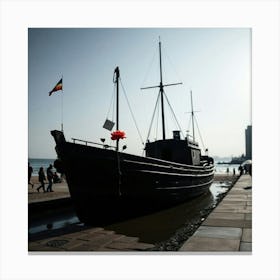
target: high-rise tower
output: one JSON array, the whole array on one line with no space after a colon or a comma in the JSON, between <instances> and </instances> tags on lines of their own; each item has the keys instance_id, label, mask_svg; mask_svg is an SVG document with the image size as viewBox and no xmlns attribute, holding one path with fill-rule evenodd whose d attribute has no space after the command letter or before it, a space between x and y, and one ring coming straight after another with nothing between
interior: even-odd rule
<instances>
[{"instance_id":1,"label":"high-rise tower","mask_svg":"<svg viewBox=\"0 0 280 280\"><path fill-rule=\"evenodd\" d=\"M246 150L246 158L248 159L252 159L252 127L250 124L245 131L245 138L246 148L245 146Z\"/></svg>"}]
</instances>

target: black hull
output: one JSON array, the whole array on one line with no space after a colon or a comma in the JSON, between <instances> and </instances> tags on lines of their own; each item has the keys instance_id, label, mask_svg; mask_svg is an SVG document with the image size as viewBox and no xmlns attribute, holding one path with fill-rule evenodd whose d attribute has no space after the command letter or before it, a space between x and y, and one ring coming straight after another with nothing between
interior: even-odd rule
<instances>
[{"instance_id":1,"label":"black hull","mask_svg":"<svg viewBox=\"0 0 280 280\"><path fill-rule=\"evenodd\" d=\"M213 164L206 166L192 166L150 158L137 156L106 149L66 142L57 143L56 149L59 159L55 163L56 170L65 174L69 189L72 198L79 218L82 222L94 224L101 224L105 222L110 222L164 208L177 204L205 193L209 188L213 180L214 172Z\"/></svg>"}]
</instances>

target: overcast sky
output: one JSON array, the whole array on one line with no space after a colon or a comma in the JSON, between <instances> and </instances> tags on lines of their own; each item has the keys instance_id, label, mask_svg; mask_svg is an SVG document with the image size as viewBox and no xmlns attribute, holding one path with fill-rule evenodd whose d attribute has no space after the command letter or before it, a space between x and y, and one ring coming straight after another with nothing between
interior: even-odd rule
<instances>
[{"instance_id":1,"label":"overcast sky","mask_svg":"<svg viewBox=\"0 0 280 280\"><path fill-rule=\"evenodd\" d=\"M110 144L110 132L102 128L109 111L109 119L113 118L113 111L110 107L114 87L113 80L113 71L116 66L120 67L121 80L143 138L146 139L159 89L141 91L140 87L158 85L159 75L158 41L160 35L162 43L163 83L183 82L183 85L164 88L166 94L184 133L189 129L190 109L190 90L192 90L195 110L199 111L196 116L205 147L209 149L209 154L213 156L238 156L245 152L245 129L251 122L251 30L244 28L215 28L143 29L139 28L111 29L49 29L31 28L28 32L28 137L29 148L28 156L32 158L55 158L55 144L50 134L51 129L60 129L63 120L65 136L69 141L72 137L96 142L100 142L100 138L106 138L106 142ZM127 137L122 143L128 146L127 153L142 154L143 148L128 107L121 86L120 88L120 129L126 132ZM167 137L171 137L172 131L177 128L168 105L165 103ZM156 123L160 112L155 114L155 120L149 140L162 138L161 125ZM54 92L49 98L48 92L52 89L63 75L63 91Z\"/></svg>"}]
</instances>

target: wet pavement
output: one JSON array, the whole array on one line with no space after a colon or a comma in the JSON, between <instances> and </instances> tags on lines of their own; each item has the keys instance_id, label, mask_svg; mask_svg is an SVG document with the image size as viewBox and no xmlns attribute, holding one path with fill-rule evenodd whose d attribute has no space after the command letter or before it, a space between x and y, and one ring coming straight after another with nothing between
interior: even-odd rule
<instances>
[{"instance_id":1,"label":"wet pavement","mask_svg":"<svg viewBox=\"0 0 280 280\"><path fill-rule=\"evenodd\" d=\"M43 252L47 251L58 252L62 251L67 252L74 252L97 251L101 252L112 251L142 251L147 249L153 247L153 244L148 244L139 242L139 238L135 237L129 237L122 234L118 234L113 231L104 230L103 228L90 228L88 229L83 229L82 231L78 231L57 236L45 239L42 239L31 242L29 242L28 247L29 251L36 252Z\"/></svg>"},{"instance_id":2,"label":"wet pavement","mask_svg":"<svg viewBox=\"0 0 280 280\"><path fill-rule=\"evenodd\" d=\"M237 182L224 198L197 230L181 247L180 251L189 252L217 252L221 251L225 252L243 252L252 253L252 179L250 175L242 175Z\"/></svg>"}]
</instances>

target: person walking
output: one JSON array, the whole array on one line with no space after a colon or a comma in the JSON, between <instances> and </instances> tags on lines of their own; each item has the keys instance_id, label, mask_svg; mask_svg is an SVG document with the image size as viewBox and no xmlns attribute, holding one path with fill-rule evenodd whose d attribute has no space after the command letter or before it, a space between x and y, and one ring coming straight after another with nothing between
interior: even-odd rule
<instances>
[{"instance_id":1,"label":"person walking","mask_svg":"<svg viewBox=\"0 0 280 280\"><path fill-rule=\"evenodd\" d=\"M28 184L32 186L33 189L34 185L34 184L30 182L33 171L32 165L31 167L29 161L28 163Z\"/></svg>"},{"instance_id":2,"label":"person walking","mask_svg":"<svg viewBox=\"0 0 280 280\"><path fill-rule=\"evenodd\" d=\"M42 184L37 188L38 193L40 189L43 188L43 192L47 192L45 190L45 182L44 182L46 179L43 167L40 167L39 172L38 171L39 178L38 178L40 183Z\"/></svg>"},{"instance_id":3,"label":"person walking","mask_svg":"<svg viewBox=\"0 0 280 280\"><path fill-rule=\"evenodd\" d=\"M229 170L228 166L226 170L227 176L229 175Z\"/></svg>"},{"instance_id":4,"label":"person walking","mask_svg":"<svg viewBox=\"0 0 280 280\"><path fill-rule=\"evenodd\" d=\"M240 165L238 169L241 177L242 174L243 176L243 170L244 172L242 165Z\"/></svg>"},{"instance_id":5,"label":"person walking","mask_svg":"<svg viewBox=\"0 0 280 280\"><path fill-rule=\"evenodd\" d=\"M53 177L54 175L52 169L53 167L51 163L47 169L47 178L49 183L47 188L47 192L50 191L48 192L53 192L52 188L53 182Z\"/></svg>"}]
</instances>

